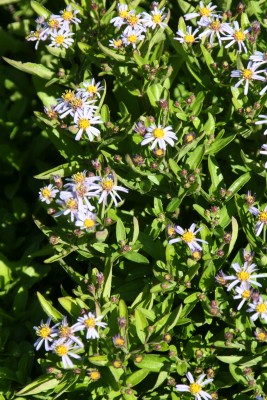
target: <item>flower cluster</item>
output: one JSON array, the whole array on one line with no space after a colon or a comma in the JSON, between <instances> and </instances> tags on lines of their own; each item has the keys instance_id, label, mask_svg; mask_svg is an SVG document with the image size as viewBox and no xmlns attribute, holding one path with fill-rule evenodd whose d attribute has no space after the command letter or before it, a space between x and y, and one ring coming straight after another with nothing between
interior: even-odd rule
<instances>
[{"instance_id":1,"label":"flower cluster","mask_svg":"<svg viewBox=\"0 0 267 400\"><path fill-rule=\"evenodd\" d=\"M39 350L44 343L45 351L51 351L61 358L64 368L73 368L74 366L71 358L78 359L82 358L76 353L84 347L84 345L79 336L76 336L76 332L87 330L86 339L96 339L100 337L96 327L100 327L104 328L108 325L104 322L100 322L103 316L96 317L93 313L90 312L78 318L77 323L71 326L69 325L66 317L64 317L61 323L58 323L51 327L51 318L49 318L45 324L42 320L41 323L37 328L35 325L34 329L38 338L34 344L35 350Z\"/></svg>"},{"instance_id":2,"label":"flower cluster","mask_svg":"<svg viewBox=\"0 0 267 400\"><path fill-rule=\"evenodd\" d=\"M250 317L251 321L256 321L259 317L267 323L267 301L263 300L263 298L258 291L254 290L255 285L257 288L262 287L262 284L257 281L258 278L263 278L267 277L267 273L257 273L257 267L255 263L251 263L253 257L249 252L248 254L244 249L243 254L245 260L243 267L238 263L231 264L236 274L227 276L221 271L219 275L216 276L216 281L221 284L226 285L228 281L233 281L227 286L227 291L231 291L234 287L236 294L232 297L235 299L241 300L237 308L238 312L246 302L249 302L247 311L254 314Z\"/></svg>"},{"instance_id":3,"label":"flower cluster","mask_svg":"<svg viewBox=\"0 0 267 400\"><path fill-rule=\"evenodd\" d=\"M53 217L57 217L61 215L69 215L71 220L80 229L84 229L88 232L95 230L97 223L97 215L92 212L96 207L91 203L96 199L98 204L102 204L107 205L109 196L116 207L118 203L117 199L122 202L121 196L116 192L121 191L128 194L128 189L117 185L115 175L109 174L102 177L93 175L89 177L86 175L87 171L74 173L71 178L67 178L68 183L63 186L62 179L58 176L54 176L54 181L56 182L58 189L53 185L51 184L40 189L39 197L42 202L49 204L54 200L60 206L61 210L55 213Z\"/></svg>"},{"instance_id":4,"label":"flower cluster","mask_svg":"<svg viewBox=\"0 0 267 400\"><path fill-rule=\"evenodd\" d=\"M46 109L44 110L48 115L52 110L53 115L58 116L63 119L71 117L71 131L76 130L75 136L75 140L79 141L82 137L85 133L91 142L100 135L100 130L93 125L101 124L102 122L101 118L96 113L98 108L97 105L97 101L100 97L100 91L104 89L99 82L96 83L94 77L90 80L82 82L76 90L66 90L61 97L57 99L57 104L51 108L51 111Z\"/></svg>"},{"instance_id":5,"label":"flower cluster","mask_svg":"<svg viewBox=\"0 0 267 400\"><path fill-rule=\"evenodd\" d=\"M167 25L164 21L166 18L166 14L164 14L164 8L160 10L157 7L157 5L152 4L152 8L150 13L143 12L138 14L135 9L129 9L128 5L124 4L118 3L118 15L109 21L120 30L123 26L123 31L118 39L113 39L109 42L111 47L118 49L125 47L130 46L135 49L138 43L144 39L145 39L145 34L150 27L153 30L160 28L164 29Z\"/></svg>"},{"instance_id":6,"label":"flower cluster","mask_svg":"<svg viewBox=\"0 0 267 400\"><path fill-rule=\"evenodd\" d=\"M35 31L31 31L29 35L26 38L27 41L36 41L35 48L37 50L40 41L50 40L49 46L59 48L68 48L73 44L74 40L72 37L74 34L71 30L71 25L77 25L82 21L75 16L80 12L71 6L73 5L69 5L58 14L52 14L46 19L43 17L38 17L36 20L37 25Z\"/></svg>"}]
</instances>

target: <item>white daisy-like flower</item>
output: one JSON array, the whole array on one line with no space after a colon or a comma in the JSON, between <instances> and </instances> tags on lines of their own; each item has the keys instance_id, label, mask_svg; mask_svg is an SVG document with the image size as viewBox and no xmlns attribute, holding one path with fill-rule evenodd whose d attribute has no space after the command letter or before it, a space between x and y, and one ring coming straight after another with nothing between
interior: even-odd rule
<instances>
[{"instance_id":1,"label":"white daisy-like flower","mask_svg":"<svg viewBox=\"0 0 267 400\"><path fill-rule=\"evenodd\" d=\"M109 40L109 46L114 48L115 49L119 49L123 48L123 42L121 38L119 38L115 39Z\"/></svg>"},{"instance_id":2,"label":"white daisy-like flower","mask_svg":"<svg viewBox=\"0 0 267 400\"><path fill-rule=\"evenodd\" d=\"M152 144L150 148L152 151L157 145L161 150L166 150L166 143L170 145L170 146L174 146L174 141L178 139L177 138L171 126L163 127L162 125L158 124L159 125L151 124L146 130L147 133L144 135L144 139L141 143L142 146L152 142Z\"/></svg>"},{"instance_id":3,"label":"white daisy-like flower","mask_svg":"<svg viewBox=\"0 0 267 400\"><path fill-rule=\"evenodd\" d=\"M74 197L74 193L73 193L66 191L62 191L60 194L60 199L56 201L63 209L53 215L55 218L62 215L69 215L70 213L71 222L74 222L74 218L75 220L79 211L83 211L83 209L81 209L81 206L79 207L78 199ZM84 204L83 207L84 209Z\"/></svg>"},{"instance_id":4,"label":"white daisy-like flower","mask_svg":"<svg viewBox=\"0 0 267 400\"><path fill-rule=\"evenodd\" d=\"M98 225L96 221L96 214L93 213L89 211L88 211L85 213L79 212L77 216L77 220L75 222L75 226L79 227L80 229L84 229L89 232L91 232L95 230L96 225Z\"/></svg>"},{"instance_id":5,"label":"white daisy-like flower","mask_svg":"<svg viewBox=\"0 0 267 400\"><path fill-rule=\"evenodd\" d=\"M83 133L85 132L87 135L90 142L94 141L94 137L96 137L100 135L100 130L94 127L93 125L98 124L102 124L103 122L99 116L94 116L91 108L88 109L78 110L77 111L74 116L74 123L75 123L74 127L78 128L78 132L76 133L75 140L77 141L81 139Z\"/></svg>"},{"instance_id":6,"label":"white daisy-like flower","mask_svg":"<svg viewBox=\"0 0 267 400\"><path fill-rule=\"evenodd\" d=\"M267 155L267 144L263 144L265 145L262 145L260 152L260 154ZM267 168L267 162L265 162L265 168Z\"/></svg>"},{"instance_id":7,"label":"white daisy-like flower","mask_svg":"<svg viewBox=\"0 0 267 400\"><path fill-rule=\"evenodd\" d=\"M128 17L126 19L126 23L127 25L123 32L123 35L126 36L130 33L132 34L133 31L138 31L142 32L146 30L142 22L141 15L142 14L136 14L134 10L133 10L128 13Z\"/></svg>"},{"instance_id":8,"label":"white daisy-like flower","mask_svg":"<svg viewBox=\"0 0 267 400\"><path fill-rule=\"evenodd\" d=\"M62 47L67 48L69 47L74 43L74 39L70 37L74 35L75 34L67 30L59 29L61 30L59 30L55 32L51 32L50 39L51 39L51 43L48 45L51 47L56 47L60 48Z\"/></svg>"},{"instance_id":9,"label":"white daisy-like flower","mask_svg":"<svg viewBox=\"0 0 267 400\"><path fill-rule=\"evenodd\" d=\"M176 385L176 389L181 392L188 392L195 396L195 400L198 400L205 399L203 400L212 399L212 397L210 394L203 390L203 387L212 382L214 380L212 379L207 379L203 381L204 377L205 378L206 374L202 374L196 381L190 371L186 375L186 376L189 381L189 385L181 384Z\"/></svg>"},{"instance_id":10,"label":"white daisy-like flower","mask_svg":"<svg viewBox=\"0 0 267 400\"><path fill-rule=\"evenodd\" d=\"M87 330L86 337L86 339L95 339L99 338L99 334L96 328L96 327L100 327L105 328L108 324L104 322L100 322L103 317L104 316L100 316L96 317L93 313L89 312L88 314L84 314L82 317L78 317L78 321L73 327L76 331Z\"/></svg>"},{"instance_id":11,"label":"white daisy-like flower","mask_svg":"<svg viewBox=\"0 0 267 400\"><path fill-rule=\"evenodd\" d=\"M183 31L179 29L176 34L180 37L174 37L174 39L179 41L181 43L188 44L186 45L191 45L199 41L199 36L196 36L196 35L199 30L199 28L196 29L192 32L193 27L191 26L187 26L186 28L186 32L183 32Z\"/></svg>"},{"instance_id":12,"label":"white daisy-like flower","mask_svg":"<svg viewBox=\"0 0 267 400\"><path fill-rule=\"evenodd\" d=\"M112 19L111 19L110 23L114 25L116 27L121 28L122 25L127 23L126 22L127 18L129 14L128 4L124 4L118 3L118 16Z\"/></svg>"},{"instance_id":13,"label":"white daisy-like flower","mask_svg":"<svg viewBox=\"0 0 267 400\"><path fill-rule=\"evenodd\" d=\"M61 97L56 99L57 103L58 104L54 107L54 111L58 112L56 113L61 113L70 107L72 101L75 100L75 92L72 90L66 90L62 95Z\"/></svg>"},{"instance_id":14,"label":"white daisy-like flower","mask_svg":"<svg viewBox=\"0 0 267 400\"><path fill-rule=\"evenodd\" d=\"M267 115L262 115L262 114L257 117L261 118L261 120L255 122L255 125L258 125L267 124ZM266 129L263 134L266 135L267 135L267 129Z\"/></svg>"},{"instance_id":15,"label":"white daisy-like flower","mask_svg":"<svg viewBox=\"0 0 267 400\"><path fill-rule=\"evenodd\" d=\"M249 318L253 321L256 321L259 317L265 321L266 323L267 321L267 301L263 301L262 297L260 296L257 303L251 303L249 304L249 308L246 310L249 312L254 312L254 314Z\"/></svg>"},{"instance_id":16,"label":"white daisy-like flower","mask_svg":"<svg viewBox=\"0 0 267 400\"><path fill-rule=\"evenodd\" d=\"M62 358L62 362L65 369L69 368L67 367L74 368L74 365L70 357L77 359L82 359L79 355L72 351L73 350L78 350L81 348L78 346L73 346L73 341L71 340L65 341L65 338L61 339L60 339L53 343L52 348L51 346L52 351L60 357Z\"/></svg>"},{"instance_id":17,"label":"white daisy-like flower","mask_svg":"<svg viewBox=\"0 0 267 400\"><path fill-rule=\"evenodd\" d=\"M127 32L124 31L122 35L122 41L125 46L129 46L130 45L135 49L138 43L144 39L145 37L145 35L143 35L143 30L139 29L135 29L130 26L128 30L127 28Z\"/></svg>"},{"instance_id":18,"label":"white daisy-like flower","mask_svg":"<svg viewBox=\"0 0 267 400\"><path fill-rule=\"evenodd\" d=\"M66 103L65 107L64 109L61 105L61 110L59 111L61 120L67 116L67 115L71 115L73 118L78 113L85 111L89 112L93 115L95 111L98 108L92 104L97 100L86 100L77 95L75 95L75 97L68 102L70 103ZM54 109L57 111L56 109L57 107Z\"/></svg>"},{"instance_id":19,"label":"white daisy-like flower","mask_svg":"<svg viewBox=\"0 0 267 400\"><path fill-rule=\"evenodd\" d=\"M57 324L50 328L51 318L48 318L47 322L45 323L41 322L40 326L36 327L36 326L33 327L36 332L36 336L40 336L34 344L34 348L35 346L38 351L44 342L45 348L46 352L47 351L51 350L49 342L53 342L54 339L57 335L57 331L56 327L60 324Z\"/></svg>"},{"instance_id":20,"label":"white daisy-like flower","mask_svg":"<svg viewBox=\"0 0 267 400\"><path fill-rule=\"evenodd\" d=\"M46 40L48 36L46 32L45 34L45 29L39 29L35 31L32 31L26 36L26 40L29 41L36 41L35 48L35 50L37 50L39 45L40 41L44 41Z\"/></svg>"},{"instance_id":21,"label":"white daisy-like flower","mask_svg":"<svg viewBox=\"0 0 267 400\"><path fill-rule=\"evenodd\" d=\"M116 207L118 204L117 200L118 198L120 202L122 199L118 193L116 192L120 191L126 193L128 193L128 189L125 188L121 186L116 185L115 180L114 182L114 177L111 173L109 175L103 178L102 179L100 183L100 188L99 192L100 196L98 202L100 204L102 203L106 205L107 203L108 196L110 196L111 197Z\"/></svg>"},{"instance_id":22,"label":"white daisy-like flower","mask_svg":"<svg viewBox=\"0 0 267 400\"><path fill-rule=\"evenodd\" d=\"M158 27L159 27L163 29L168 25L164 22L163 22L166 17L166 14L164 14L164 8L160 10L156 7L151 11L151 13L150 14L145 12L142 13L142 23L145 27L149 27L150 28L155 29Z\"/></svg>"},{"instance_id":23,"label":"white daisy-like flower","mask_svg":"<svg viewBox=\"0 0 267 400\"><path fill-rule=\"evenodd\" d=\"M241 299L241 301L238 306L236 310L240 310L246 301L248 301L251 297L251 287L249 283L247 282L243 282L239 288L239 286L235 288L235 290L237 294L232 298L237 299Z\"/></svg>"},{"instance_id":24,"label":"white daisy-like flower","mask_svg":"<svg viewBox=\"0 0 267 400\"><path fill-rule=\"evenodd\" d=\"M255 280L258 278L267 277L267 273L255 274L256 270L257 272L256 264L248 264L248 262L245 262L243 266L241 266L237 263L232 264L232 266L236 272L236 275L226 276L224 278L227 282L227 280L231 280L234 282L231 282L227 289L227 291L229 291L234 287L239 284L241 285L246 283L252 285L258 286L261 287L262 285L258 282Z\"/></svg>"},{"instance_id":25,"label":"white daisy-like flower","mask_svg":"<svg viewBox=\"0 0 267 400\"><path fill-rule=\"evenodd\" d=\"M54 19L58 19L62 25L62 28L65 30L69 30L70 26L70 24L78 24L82 21L75 16L80 12L78 9L74 9L73 10L72 5L68 5L65 10L60 11L60 15L53 15Z\"/></svg>"},{"instance_id":26,"label":"white daisy-like flower","mask_svg":"<svg viewBox=\"0 0 267 400\"><path fill-rule=\"evenodd\" d=\"M41 34L42 35L51 35L51 33L55 33L62 28L62 21L59 20L56 15L51 15L49 19L46 22L46 26L43 30Z\"/></svg>"},{"instance_id":27,"label":"white daisy-like flower","mask_svg":"<svg viewBox=\"0 0 267 400\"><path fill-rule=\"evenodd\" d=\"M231 27L229 31L227 36L226 36L220 39L222 40L226 40L231 41L225 47L226 49L230 47L236 43L238 44L238 52L242 54L242 48L246 54L247 52L247 48L245 44L246 36L249 33L250 29L247 29L243 31L239 26L238 20L233 22L234 26L235 27Z\"/></svg>"},{"instance_id":28,"label":"white daisy-like flower","mask_svg":"<svg viewBox=\"0 0 267 400\"><path fill-rule=\"evenodd\" d=\"M222 45L221 38L221 34L224 34L223 35L229 31L229 27L230 27L229 23L221 22L220 18L219 17L215 18L211 19L213 20L206 20L202 22L199 22L198 25L205 28L205 29L199 36L199 38L205 37L209 37L209 41L212 46L214 43L214 36L215 38L216 36L220 46Z\"/></svg>"},{"instance_id":29,"label":"white daisy-like flower","mask_svg":"<svg viewBox=\"0 0 267 400\"><path fill-rule=\"evenodd\" d=\"M87 81L82 83L82 87L83 88L79 89L78 93L80 92L84 98L92 98L96 97L96 96L100 98L100 91L104 89L104 88L99 81L96 83L94 78L92 78L91 81Z\"/></svg>"},{"instance_id":30,"label":"white daisy-like flower","mask_svg":"<svg viewBox=\"0 0 267 400\"><path fill-rule=\"evenodd\" d=\"M261 73L266 71L264 70L256 71L256 70L259 66L259 64L256 64L251 61L250 60L246 68L245 68L241 70L235 70L231 72L231 77L233 77L242 78L233 86L237 88L245 81L244 94L245 95L249 94L248 93L249 84L252 80L256 80L265 81L265 76L258 75Z\"/></svg>"},{"instance_id":31,"label":"white daisy-like flower","mask_svg":"<svg viewBox=\"0 0 267 400\"><path fill-rule=\"evenodd\" d=\"M39 194L39 199L47 204L50 204L52 200L56 197L56 195L59 191L54 185L50 184L49 185L44 187L40 189Z\"/></svg>"},{"instance_id":32,"label":"white daisy-like flower","mask_svg":"<svg viewBox=\"0 0 267 400\"><path fill-rule=\"evenodd\" d=\"M192 19L200 17L200 22L204 22L205 21L210 20L211 17L218 16L218 15L214 13L214 10L218 7L214 5L213 6L211 1L206 7L202 1L200 1L199 9L198 12L188 13L184 15L184 18L186 21Z\"/></svg>"},{"instance_id":33,"label":"white daisy-like flower","mask_svg":"<svg viewBox=\"0 0 267 400\"><path fill-rule=\"evenodd\" d=\"M75 335L75 330L72 325L70 327L67 321L67 317L64 317L62 321L59 325L57 329L57 335L62 342L66 341L70 341L75 342L78 346L82 348L84 346L81 340L76 336Z\"/></svg>"},{"instance_id":34,"label":"white daisy-like flower","mask_svg":"<svg viewBox=\"0 0 267 400\"><path fill-rule=\"evenodd\" d=\"M265 53L259 51L255 51L250 57L249 59L255 63L257 63L262 64L267 63L267 52L263 52Z\"/></svg>"},{"instance_id":35,"label":"white daisy-like flower","mask_svg":"<svg viewBox=\"0 0 267 400\"><path fill-rule=\"evenodd\" d=\"M267 223L267 205L266 205L263 211L258 210L255 206L249 208L249 212L256 216L257 216L258 220L255 227L256 236L259 236L261 233L264 227Z\"/></svg>"},{"instance_id":36,"label":"white daisy-like flower","mask_svg":"<svg viewBox=\"0 0 267 400\"><path fill-rule=\"evenodd\" d=\"M182 241L187 244L192 252L197 250L202 251L202 247L197 243L200 242L208 244L208 242L204 240L196 238L196 234L204 227L201 227L196 230L195 231L196 225L197 224L193 223L188 230L186 230L179 226L175 226L175 232L181 235L179 238L170 239L169 244L171 244Z\"/></svg>"}]
</instances>

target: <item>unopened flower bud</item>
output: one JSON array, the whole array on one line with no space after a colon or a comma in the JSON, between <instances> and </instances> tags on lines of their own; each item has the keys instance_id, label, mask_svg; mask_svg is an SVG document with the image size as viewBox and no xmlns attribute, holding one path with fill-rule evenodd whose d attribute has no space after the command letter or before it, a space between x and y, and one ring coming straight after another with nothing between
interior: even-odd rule
<instances>
[{"instance_id":1,"label":"unopened flower bud","mask_svg":"<svg viewBox=\"0 0 267 400\"><path fill-rule=\"evenodd\" d=\"M159 107L163 110L167 111L168 109L168 101L165 99L160 99L159 102Z\"/></svg>"}]
</instances>

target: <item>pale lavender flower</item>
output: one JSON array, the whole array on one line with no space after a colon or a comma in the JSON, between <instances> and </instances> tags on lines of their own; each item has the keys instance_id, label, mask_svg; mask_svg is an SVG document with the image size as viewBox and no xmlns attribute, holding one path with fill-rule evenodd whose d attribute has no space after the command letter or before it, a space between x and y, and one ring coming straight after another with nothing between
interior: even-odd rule
<instances>
[{"instance_id":1,"label":"pale lavender flower","mask_svg":"<svg viewBox=\"0 0 267 400\"><path fill-rule=\"evenodd\" d=\"M44 187L40 189L39 193L39 197L41 201L47 203L45 204L50 204L52 200L56 197L56 195L59 191L54 185L50 184L49 185Z\"/></svg>"},{"instance_id":2,"label":"pale lavender flower","mask_svg":"<svg viewBox=\"0 0 267 400\"><path fill-rule=\"evenodd\" d=\"M159 125L152 124L146 129L146 133L142 142L141 143L142 146L152 142L152 144L150 148L152 150L158 145L159 149L166 150L166 143L170 145L170 146L174 146L174 140L178 140L171 126L163 127L162 125L158 124Z\"/></svg>"},{"instance_id":3,"label":"pale lavender flower","mask_svg":"<svg viewBox=\"0 0 267 400\"><path fill-rule=\"evenodd\" d=\"M35 325L34 328L35 332L36 330L36 335L39 336L39 337L34 344L34 348L35 346L38 351L44 342L45 348L46 352L47 351L51 350L49 342L53 342L55 337L57 336L57 332L56 327L60 324L57 324L50 328L51 318L48 318L47 322L45 323L41 322L40 326L36 327Z\"/></svg>"},{"instance_id":4,"label":"pale lavender flower","mask_svg":"<svg viewBox=\"0 0 267 400\"><path fill-rule=\"evenodd\" d=\"M256 71L256 70L259 66L259 64L256 64L251 61L248 62L247 68L239 70L235 70L231 72L231 77L236 77L241 78L233 87L238 88L245 81L244 94L245 95L249 94L248 93L249 84L252 80L256 80L265 81L265 76L258 75L261 73L266 71L264 70Z\"/></svg>"},{"instance_id":5,"label":"pale lavender flower","mask_svg":"<svg viewBox=\"0 0 267 400\"><path fill-rule=\"evenodd\" d=\"M256 321L259 317L265 321L266 324L267 322L267 301L263 301L262 297L260 295L258 302L256 303L250 303L247 311L250 312L254 312L254 314L249 318L253 321Z\"/></svg>"},{"instance_id":6,"label":"pale lavender flower","mask_svg":"<svg viewBox=\"0 0 267 400\"><path fill-rule=\"evenodd\" d=\"M261 118L261 120L255 122L255 125L258 125L267 124L267 115L262 115L262 114L257 117ZM267 128L264 132L264 135L267 135Z\"/></svg>"},{"instance_id":7,"label":"pale lavender flower","mask_svg":"<svg viewBox=\"0 0 267 400\"><path fill-rule=\"evenodd\" d=\"M197 250L202 251L202 247L197 243L200 242L208 244L208 242L204 240L196 238L196 234L204 227L200 227L199 229L195 230L197 224L193 223L188 230L186 230L179 226L175 226L175 232L181 235L179 238L171 239L168 244L171 244L182 241L188 245L191 251L195 251Z\"/></svg>"},{"instance_id":8,"label":"pale lavender flower","mask_svg":"<svg viewBox=\"0 0 267 400\"><path fill-rule=\"evenodd\" d=\"M242 48L246 54L247 52L247 48L245 44L245 41L247 37L246 35L249 33L250 29L247 29L243 31L239 26L238 20L233 22L234 26L235 27L231 27L229 31L227 36L222 38L221 40L226 40L231 41L225 47L226 49L230 47L236 43L238 44L238 52L242 54Z\"/></svg>"},{"instance_id":9,"label":"pale lavender flower","mask_svg":"<svg viewBox=\"0 0 267 400\"><path fill-rule=\"evenodd\" d=\"M99 334L97 330L96 331L96 327L100 327L105 328L108 324L104 322L100 322L103 317L104 316L100 316L96 317L93 313L89 312L88 314L84 314L83 316L78 318L78 322L72 328L76 331L87 330L86 337L86 339L95 339L99 338Z\"/></svg>"},{"instance_id":10,"label":"pale lavender flower","mask_svg":"<svg viewBox=\"0 0 267 400\"><path fill-rule=\"evenodd\" d=\"M53 343L52 348L51 346L52 351L60 357L62 358L62 362L65 369L69 368L67 367L74 368L74 365L70 357L77 359L82 359L79 355L72 351L73 350L78 350L81 348L78 346L73 346L73 341L71 340L65 341L65 338L61 339L60 339Z\"/></svg>"},{"instance_id":11,"label":"pale lavender flower","mask_svg":"<svg viewBox=\"0 0 267 400\"><path fill-rule=\"evenodd\" d=\"M198 400L205 399L203 400L212 399L212 397L210 394L203 390L203 387L212 382L214 380L212 379L207 379L203 381L204 377L205 378L206 374L204 374L200 375L196 382L191 372L187 372L186 376L189 381L189 385L181 384L176 385L176 389L180 392L188 392L195 396L195 400Z\"/></svg>"},{"instance_id":12,"label":"pale lavender flower","mask_svg":"<svg viewBox=\"0 0 267 400\"><path fill-rule=\"evenodd\" d=\"M266 205L263 211L260 211L255 207L254 206L249 208L249 212L256 216L257 216L258 220L255 227L256 236L259 236L261 233L264 227L267 223L267 205Z\"/></svg>"},{"instance_id":13,"label":"pale lavender flower","mask_svg":"<svg viewBox=\"0 0 267 400\"><path fill-rule=\"evenodd\" d=\"M262 285L258 282L255 280L258 278L267 277L267 273L255 274L257 270L256 265L255 263L249 265L246 261L243 266L240 266L238 262L231 265L234 269L236 273L236 275L224 276L225 280L231 280L234 282L231 282L227 289L227 291L229 291L234 287L239 284L241 285L242 284L246 283L251 285L255 285L261 287Z\"/></svg>"}]
</instances>

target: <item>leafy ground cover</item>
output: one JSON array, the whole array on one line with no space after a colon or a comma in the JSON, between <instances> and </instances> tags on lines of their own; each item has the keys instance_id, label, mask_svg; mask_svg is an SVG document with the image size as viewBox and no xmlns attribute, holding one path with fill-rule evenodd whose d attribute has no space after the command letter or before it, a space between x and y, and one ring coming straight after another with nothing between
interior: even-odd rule
<instances>
[{"instance_id":1,"label":"leafy ground cover","mask_svg":"<svg viewBox=\"0 0 267 400\"><path fill-rule=\"evenodd\" d=\"M211 3L178 0L174 2L151 3L147 1L118 2L82 0L78 3L25 1L14 3L4 0L1 4L6 25L1 31L2 75L1 91L5 100L1 106L3 183L2 212L1 297L1 395L3 399L71 399L75 398L110 399L264 399L266 391L267 307L266 287L267 269L266 240L267 209L265 197L266 177L264 124L266 124L266 43L267 8L264 1L237 2L229 0Z\"/></svg>"}]
</instances>

